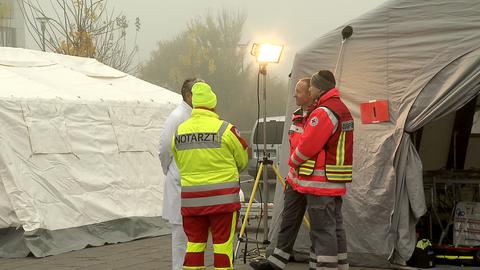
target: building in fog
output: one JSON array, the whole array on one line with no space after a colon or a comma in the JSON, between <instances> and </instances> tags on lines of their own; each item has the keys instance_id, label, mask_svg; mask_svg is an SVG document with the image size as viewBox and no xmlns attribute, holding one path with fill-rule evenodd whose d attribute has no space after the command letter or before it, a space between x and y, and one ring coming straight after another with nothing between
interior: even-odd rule
<instances>
[{"instance_id":1,"label":"building in fog","mask_svg":"<svg viewBox=\"0 0 480 270\"><path fill-rule=\"evenodd\" d=\"M25 26L23 17L16 0L0 0L0 46L9 47L25 47Z\"/></svg>"}]
</instances>

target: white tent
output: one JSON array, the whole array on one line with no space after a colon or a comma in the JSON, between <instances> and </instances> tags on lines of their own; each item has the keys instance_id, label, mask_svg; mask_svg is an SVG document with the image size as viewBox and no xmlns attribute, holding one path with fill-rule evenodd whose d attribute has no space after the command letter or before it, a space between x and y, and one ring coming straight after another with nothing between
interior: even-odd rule
<instances>
[{"instance_id":1,"label":"white tent","mask_svg":"<svg viewBox=\"0 0 480 270\"><path fill-rule=\"evenodd\" d=\"M161 217L164 179L158 157L158 139L165 119L181 100L179 95L106 66L95 60L22 49L0 47L0 257L26 256L30 252L40 257L83 248L88 245L101 245L169 233Z\"/></svg>"},{"instance_id":2,"label":"white tent","mask_svg":"<svg viewBox=\"0 0 480 270\"><path fill-rule=\"evenodd\" d=\"M345 44L337 75L337 80L342 97L355 118L354 165L354 178L346 197L343 210L348 239L349 257L353 265L388 266L389 262L402 263L410 257L415 245L415 223L426 211L422 174L422 163L409 135L427 124L460 108L480 93L480 2L467 0L440 0L434 1L396 0L387 2L366 14L346 24L353 26L354 34ZM294 88L294 82L321 69L334 70L342 39L340 27L313 42L297 53L293 64L290 94ZM362 124L360 120L360 104L371 100L388 100L389 105L390 121L376 124ZM281 188L277 187L273 225L270 236L275 237L279 228L279 214L283 206L283 196ZM297 240L294 251L308 253L309 243L308 234L303 230ZM282 147L281 170L285 175L289 147ZM287 116L291 115L294 108L293 100L289 94ZM285 135L290 124L287 120L284 131ZM284 135L284 146L289 143ZM313 24L309 31L316 29Z\"/></svg>"}]
</instances>

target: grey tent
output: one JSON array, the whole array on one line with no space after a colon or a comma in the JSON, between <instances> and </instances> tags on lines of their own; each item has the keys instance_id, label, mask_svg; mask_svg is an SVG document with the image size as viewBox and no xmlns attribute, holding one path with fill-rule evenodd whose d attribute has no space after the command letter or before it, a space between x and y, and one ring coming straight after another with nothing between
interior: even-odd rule
<instances>
[{"instance_id":1,"label":"grey tent","mask_svg":"<svg viewBox=\"0 0 480 270\"><path fill-rule=\"evenodd\" d=\"M388 266L391 262L403 264L411 255L416 243L415 226L419 218L426 213L422 163L409 135L427 124L460 108L480 93L480 1L462 0L446 0L428 1L402 0L387 2L364 15L348 23L354 28L354 34L344 45L344 50L337 72L337 81L343 99L352 112L355 119L354 177L345 200L343 212L347 231L350 262L355 265L376 266ZM316 40L297 53L293 65L290 88L290 94L294 89L294 83L302 77L310 75L320 69L334 70L342 39L340 27ZM360 104L370 100L388 100L389 105L390 121L376 124L362 124L360 120ZM283 206L283 196L281 188L277 185L274 214L270 236L272 243L276 242L279 214ZM308 232L300 231L294 250L308 254L309 244ZM280 171L285 174L287 170L288 147L282 147ZM293 97L289 95L287 118L294 111ZM285 135L291 123L287 121L284 130ZM286 135L282 144L288 145Z\"/></svg>"}]
</instances>

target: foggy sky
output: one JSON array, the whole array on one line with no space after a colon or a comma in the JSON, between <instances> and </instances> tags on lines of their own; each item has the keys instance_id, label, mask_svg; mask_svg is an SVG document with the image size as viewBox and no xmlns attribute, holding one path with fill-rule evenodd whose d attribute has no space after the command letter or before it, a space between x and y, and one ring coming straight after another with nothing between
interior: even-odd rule
<instances>
[{"instance_id":1,"label":"foggy sky","mask_svg":"<svg viewBox=\"0 0 480 270\"><path fill-rule=\"evenodd\" d=\"M133 31L135 18L140 17L142 26L137 38L139 48L138 61L143 62L149 59L152 51L157 48L158 41L171 39L177 35L180 31L184 30L188 21L194 18L200 18L209 12L214 14L224 8L228 10L239 10L247 12L247 19L244 27L242 43L250 42L249 46L254 42L260 42L264 41L281 43L286 45L281 62L270 67L269 71L285 79L291 68L295 52L304 47L316 38L382 4L386 0L337 0L333 1L319 0L299 0L295 1L277 0L109 0L109 8L114 8L116 12L121 12L129 18L131 28ZM246 61L254 61L253 57L245 55Z\"/></svg>"}]
</instances>

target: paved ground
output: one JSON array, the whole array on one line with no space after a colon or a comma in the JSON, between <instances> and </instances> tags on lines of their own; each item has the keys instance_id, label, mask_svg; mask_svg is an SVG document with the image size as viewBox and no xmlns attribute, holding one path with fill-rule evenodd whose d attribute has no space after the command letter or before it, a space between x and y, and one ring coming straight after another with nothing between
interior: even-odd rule
<instances>
[{"instance_id":1,"label":"paved ground","mask_svg":"<svg viewBox=\"0 0 480 270\"><path fill-rule=\"evenodd\" d=\"M145 239L125 243L88 248L59 255L42 258L37 258L31 257L15 259L6 259L0 258L0 270L69 270L73 269L104 270L165 270L171 269L171 262L170 235L165 236ZM301 263L289 263L286 270L293 270L308 269L308 265ZM235 264L237 270L243 270L252 269L247 265L243 264L243 261L237 260ZM207 252L207 258L206 263L209 269L213 269L211 258L212 254L211 250ZM480 267L464 267L465 270L479 270ZM365 268L351 267L352 270L367 269ZM446 269L446 267L435 267L436 270L442 269ZM368 270L376 270L372 268ZM451 267L447 267L451 270Z\"/></svg>"},{"instance_id":2,"label":"paved ground","mask_svg":"<svg viewBox=\"0 0 480 270\"><path fill-rule=\"evenodd\" d=\"M0 270L69 270L74 269L107 270L111 269L125 270L129 269L136 270L166 270L171 269L171 260L170 235L159 237L139 240L126 243L97 247L93 247L81 250L44 258L37 258L31 257L15 259L6 259L0 258ZM291 270L296 269L307 269L307 264L291 264L287 269ZM248 265L244 265L242 261L236 261L236 270L244 270L251 269ZM206 254L208 269L213 269L211 255L213 251L209 250Z\"/></svg>"}]
</instances>

